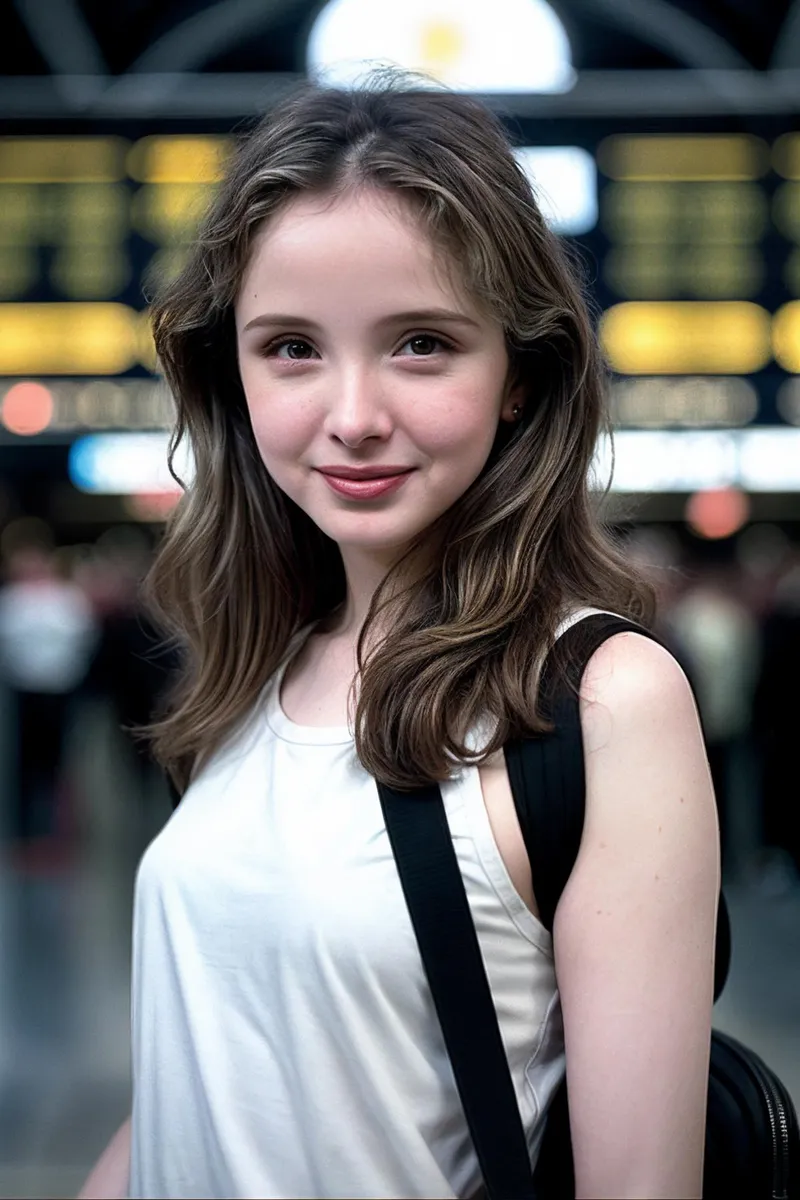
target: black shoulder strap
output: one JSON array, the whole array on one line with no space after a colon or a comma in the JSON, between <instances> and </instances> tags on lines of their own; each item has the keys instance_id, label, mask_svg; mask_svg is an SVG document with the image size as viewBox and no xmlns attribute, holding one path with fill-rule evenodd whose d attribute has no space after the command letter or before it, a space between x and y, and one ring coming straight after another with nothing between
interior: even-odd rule
<instances>
[{"instance_id":1,"label":"black shoulder strap","mask_svg":"<svg viewBox=\"0 0 800 1200\"><path fill-rule=\"evenodd\" d=\"M627 631L653 635L634 623L605 613L589 615L571 626L561 635L558 650L567 662L567 683L555 686L553 653L545 666L541 689L547 711L555 726L553 732L542 736L515 738L504 747L510 783L529 859L542 923L551 931L557 905L578 854L584 822L585 776L582 733L577 690L589 660L602 643L615 634Z\"/></svg>"},{"instance_id":2,"label":"black shoulder strap","mask_svg":"<svg viewBox=\"0 0 800 1200\"><path fill-rule=\"evenodd\" d=\"M377 786L388 833L410 916L489 1200L536 1200L527 1143L483 961L438 784L403 793L378 782Z\"/></svg>"},{"instance_id":3,"label":"black shoulder strap","mask_svg":"<svg viewBox=\"0 0 800 1200\"><path fill-rule=\"evenodd\" d=\"M598 613L579 620L561 635L559 651L567 665L565 682L558 686L554 672L554 657L549 658L541 684L545 705L555 727L551 734L511 739L504 748L511 788L531 867L532 878L542 923L551 931L558 902L576 861L582 835L585 809L585 767L578 695L579 684L590 658L603 642L620 632L636 632L664 645L656 635L638 624L610 614ZM724 895L720 895L715 965L715 1000L721 992L727 977L730 955L730 925Z\"/></svg>"}]
</instances>

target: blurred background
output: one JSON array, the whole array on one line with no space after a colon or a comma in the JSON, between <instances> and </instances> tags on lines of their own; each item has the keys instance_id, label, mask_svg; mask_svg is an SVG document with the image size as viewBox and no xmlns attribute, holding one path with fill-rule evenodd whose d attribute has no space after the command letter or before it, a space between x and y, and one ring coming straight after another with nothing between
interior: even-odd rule
<instances>
[{"instance_id":1,"label":"blurred background","mask_svg":"<svg viewBox=\"0 0 800 1200\"><path fill-rule=\"evenodd\" d=\"M0 1196L72 1196L129 1107L129 951L132 881L140 853L170 813L165 781L124 729L149 718L172 665L142 609L139 588L178 490L165 468L171 402L156 374L146 310L155 284L178 268L236 133L308 72L347 82L370 60L394 60L484 97L505 119L553 227L573 245L583 265L612 374L615 460L607 513L661 591L661 627L694 683L702 710L722 821L726 886L733 922L733 962L714 1022L758 1049L800 1099L800 789L796 749L800 655L800 133L800 0L330 0L115 0L2 0L0 51L0 1184ZM608 481L612 451L603 441L596 462L598 489Z\"/></svg>"}]
</instances>

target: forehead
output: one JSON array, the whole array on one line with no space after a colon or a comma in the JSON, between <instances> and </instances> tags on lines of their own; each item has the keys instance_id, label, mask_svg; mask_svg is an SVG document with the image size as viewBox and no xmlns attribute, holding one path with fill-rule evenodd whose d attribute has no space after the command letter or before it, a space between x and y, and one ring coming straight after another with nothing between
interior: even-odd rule
<instances>
[{"instance_id":1,"label":"forehead","mask_svg":"<svg viewBox=\"0 0 800 1200\"><path fill-rule=\"evenodd\" d=\"M435 244L414 208L395 193L367 187L334 196L302 194L291 199L256 235L240 289L239 304L247 304L248 298L277 288L317 292L328 287L339 293L351 287L362 295L391 288L393 300L407 294L418 303L421 291L430 297L472 305L454 260Z\"/></svg>"}]
</instances>

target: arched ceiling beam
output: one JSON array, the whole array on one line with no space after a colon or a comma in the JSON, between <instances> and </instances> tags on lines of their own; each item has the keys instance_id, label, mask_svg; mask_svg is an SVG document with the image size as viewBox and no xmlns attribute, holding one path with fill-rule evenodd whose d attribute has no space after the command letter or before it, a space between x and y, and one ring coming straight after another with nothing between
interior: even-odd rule
<instances>
[{"instance_id":1,"label":"arched ceiling beam","mask_svg":"<svg viewBox=\"0 0 800 1200\"><path fill-rule=\"evenodd\" d=\"M234 49L246 39L264 32L278 18L282 18L291 10L307 4L307 0L219 0L215 4L203 9L166 32L146 49L130 67L128 73L186 72L200 69L211 59Z\"/></svg>"},{"instance_id":2,"label":"arched ceiling beam","mask_svg":"<svg viewBox=\"0 0 800 1200\"><path fill-rule=\"evenodd\" d=\"M685 67L697 69L752 70L752 65L720 35L696 18L664 0L570 0L569 11L579 16L581 9L636 37L646 44L669 55Z\"/></svg>"},{"instance_id":3,"label":"arched ceiling beam","mask_svg":"<svg viewBox=\"0 0 800 1200\"><path fill-rule=\"evenodd\" d=\"M293 9L307 4L308 0L220 0L215 4L195 14L164 34L145 51L129 70L136 73L179 72L201 69L209 59L234 49L247 38L264 32L275 18ZM570 11L579 13L581 9L663 51L685 66L702 69L752 69L751 65L722 37L702 22L664 0L570 0Z\"/></svg>"},{"instance_id":4,"label":"arched ceiling beam","mask_svg":"<svg viewBox=\"0 0 800 1200\"><path fill-rule=\"evenodd\" d=\"M794 69L800 67L800 0L795 0L784 19L774 47L770 67L777 70Z\"/></svg>"},{"instance_id":5,"label":"arched ceiling beam","mask_svg":"<svg viewBox=\"0 0 800 1200\"><path fill-rule=\"evenodd\" d=\"M108 75L108 68L99 45L75 0L15 0L15 6L32 40L54 74L95 75Z\"/></svg>"}]
</instances>

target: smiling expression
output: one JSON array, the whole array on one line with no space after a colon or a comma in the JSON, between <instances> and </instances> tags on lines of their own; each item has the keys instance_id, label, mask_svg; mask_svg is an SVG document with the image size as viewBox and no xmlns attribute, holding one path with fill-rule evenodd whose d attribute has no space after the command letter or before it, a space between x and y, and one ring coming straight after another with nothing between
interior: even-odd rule
<instances>
[{"instance_id":1,"label":"smiling expression","mask_svg":"<svg viewBox=\"0 0 800 1200\"><path fill-rule=\"evenodd\" d=\"M470 297L447 270L418 219L394 194L365 188L332 198L304 194L293 199L257 234L235 307L239 368L255 438L263 463L275 483L334 541L383 555L402 546L452 506L479 475L489 456L500 420L513 421L511 407L522 399L507 386L509 362L503 328ZM386 465L412 469L403 486L366 502L340 495L330 487L319 467L364 466L377 473Z\"/></svg>"}]
</instances>

